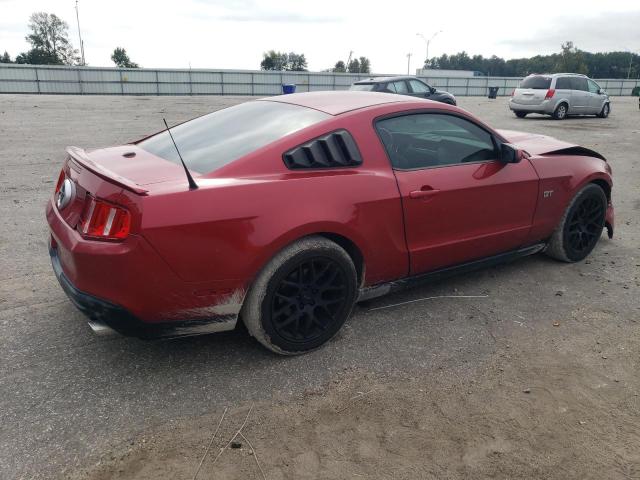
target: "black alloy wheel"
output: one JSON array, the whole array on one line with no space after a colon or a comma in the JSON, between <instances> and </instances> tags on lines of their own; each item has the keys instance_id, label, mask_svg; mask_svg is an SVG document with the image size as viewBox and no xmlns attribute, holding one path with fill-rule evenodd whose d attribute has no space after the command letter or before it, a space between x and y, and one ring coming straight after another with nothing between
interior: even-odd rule
<instances>
[{"instance_id":1,"label":"black alloy wheel","mask_svg":"<svg viewBox=\"0 0 640 480\"><path fill-rule=\"evenodd\" d=\"M582 257L589 253L594 247L601 235L603 229L606 211L606 205L597 197L592 195L586 197L576 206L569 216L566 234L567 236L567 244L569 257Z\"/></svg>"},{"instance_id":2,"label":"black alloy wheel","mask_svg":"<svg viewBox=\"0 0 640 480\"><path fill-rule=\"evenodd\" d=\"M330 327L343 310L348 297L347 274L341 266L331 258L325 257L313 257L304 260L290 269L289 273L280 282L271 301L271 319L275 332L284 340L294 343L304 343L313 342L322 336Z\"/></svg>"}]
</instances>

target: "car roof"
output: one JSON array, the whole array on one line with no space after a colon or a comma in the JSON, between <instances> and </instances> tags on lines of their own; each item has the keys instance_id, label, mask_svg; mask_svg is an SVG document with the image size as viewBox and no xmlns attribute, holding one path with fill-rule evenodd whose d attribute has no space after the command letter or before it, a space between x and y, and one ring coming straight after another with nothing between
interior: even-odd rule
<instances>
[{"instance_id":1,"label":"car roof","mask_svg":"<svg viewBox=\"0 0 640 480\"><path fill-rule=\"evenodd\" d=\"M353 83L358 84L371 84L384 83L392 81L397 81L415 79L419 79L414 76L386 76L384 77L372 77L368 79L363 79Z\"/></svg>"},{"instance_id":2,"label":"car roof","mask_svg":"<svg viewBox=\"0 0 640 480\"><path fill-rule=\"evenodd\" d=\"M319 91L317 92L310 92L275 96L261 99L258 101L270 101L297 105L318 110L331 115L338 115L346 112L378 105L393 103L408 103L417 101L412 97L404 97L400 95L394 94L374 92L354 91ZM426 103L432 103L425 100Z\"/></svg>"},{"instance_id":3,"label":"car roof","mask_svg":"<svg viewBox=\"0 0 640 480\"><path fill-rule=\"evenodd\" d=\"M588 78L587 76L583 74L569 73L555 73L553 74L531 74L528 76L540 76L553 78L555 77L566 76L570 76L583 77Z\"/></svg>"}]
</instances>

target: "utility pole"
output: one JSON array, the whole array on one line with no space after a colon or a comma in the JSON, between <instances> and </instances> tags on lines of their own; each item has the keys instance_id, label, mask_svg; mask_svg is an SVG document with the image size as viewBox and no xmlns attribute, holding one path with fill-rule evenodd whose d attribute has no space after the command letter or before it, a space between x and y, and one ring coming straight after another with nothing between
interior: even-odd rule
<instances>
[{"instance_id":1,"label":"utility pole","mask_svg":"<svg viewBox=\"0 0 640 480\"><path fill-rule=\"evenodd\" d=\"M345 72L347 72L349 71L349 67L353 53L355 52L351 51L350 50L347 62L345 66Z\"/></svg>"},{"instance_id":2,"label":"utility pole","mask_svg":"<svg viewBox=\"0 0 640 480\"><path fill-rule=\"evenodd\" d=\"M86 65L85 58L83 42L81 35L80 24L79 19L79 15L78 0L76 0L75 10L76 10L77 23L79 38L80 45L81 61L81 65L84 66Z\"/></svg>"},{"instance_id":3,"label":"utility pole","mask_svg":"<svg viewBox=\"0 0 640 480\"><path fill-rule=\"evenodd\" d=\"M407 56L408 61L407 68L407 75L411 74L410 73L410 64L412 53L408 53Z\"/></svg>"}]
</instances>

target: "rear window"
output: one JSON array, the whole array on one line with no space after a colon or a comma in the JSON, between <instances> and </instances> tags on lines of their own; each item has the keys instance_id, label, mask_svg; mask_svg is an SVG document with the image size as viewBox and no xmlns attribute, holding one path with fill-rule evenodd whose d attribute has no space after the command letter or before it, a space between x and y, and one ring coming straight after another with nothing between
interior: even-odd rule
<instances>
[{"instance_id":1,"label":"rear window","mask_svg":"<svg viewBox=\"0 0 640 480\"><path fill-rule=\"evenodd\" d=\"M538 89L549 89L551 84L551 78L543 76L529 76L522 80L519 88Z\"/></svg>"},{"instance_id":2,"label":"rear window","mask_svg":"<svg viewBox=\"0 0 640 480\"><path fill-rule=\"evenodd\" d=\"M302 106L270 101L252 101L217 111L181 124L170 130L186 164L189 169L199 173L208 173L285 136L329 118L328 114ZM153 154L180 165L179 157L168 133L163 131L139 143L139 147Z\"/></svg>"},{"instance_id":3,"label":"rear window","mask_svg":"<svg viewBox=\"0 0 640 480\"><path fill-rule=\"evenodd\" d=\"M376 85L377 84L355 84L351 85L350 90L357 91L373 91Z\"/></svg>"}]
</instances>

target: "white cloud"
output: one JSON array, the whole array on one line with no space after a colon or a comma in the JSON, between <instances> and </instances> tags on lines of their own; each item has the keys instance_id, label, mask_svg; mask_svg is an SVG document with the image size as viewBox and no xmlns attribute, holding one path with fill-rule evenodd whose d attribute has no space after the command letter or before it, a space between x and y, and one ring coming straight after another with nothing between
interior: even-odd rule
<instances>
[{"instance_id":1,"label":"white cloud","mask_svg":"<svg viewBox=\"0 0 640 480\"><path fill-rule=\"evenodd\" d=\"M311 70L329 68L338 60L345 60L352 49L355 56L369 56L376 73L404 73L407 67L406 53L413 53L412 71L425 59L425 43L415 33L420 32L429 37L438 30L444 30L430 45L431 56L464 51L486 55L496 54L508 58L553 52L559 50L559 39L574 40L579 47L596 50L625 49L640 50L637 28L630 28L630 22L617 22L604 15L608 12L639 15L640 9L636 0L619 0L613 5L597 0L571 0L546 4L459 0L450 4L425 0L408 0L397 2L327 0L311 2L287 0L259 1L184 0L177 2L142 0L80 0L80 17L87 61L94 66L111 66L110 55L116 46L124 47L133 60L146 67L240 68L257 70L263 52L272 49L305 53ZM74 4L72 0L0 0L0 51L7 50L13 56L28 49L26 40L28 17L34 10L55 13L69 23L71 40L78 45ZM560 26L559 36L550 34L553 26ZM602 49L597 48L601 39L607 39Z\"/></svg>"}]
</instances>

